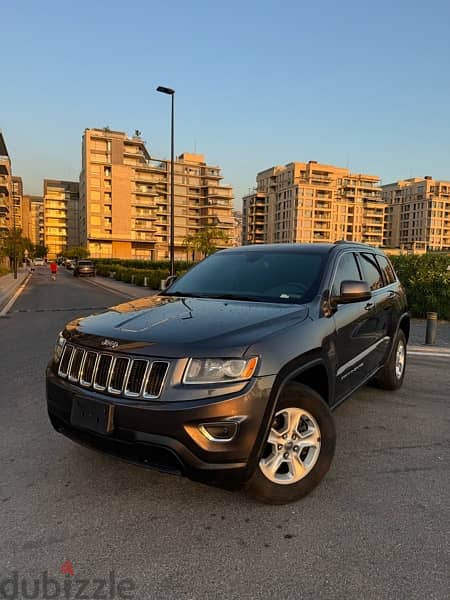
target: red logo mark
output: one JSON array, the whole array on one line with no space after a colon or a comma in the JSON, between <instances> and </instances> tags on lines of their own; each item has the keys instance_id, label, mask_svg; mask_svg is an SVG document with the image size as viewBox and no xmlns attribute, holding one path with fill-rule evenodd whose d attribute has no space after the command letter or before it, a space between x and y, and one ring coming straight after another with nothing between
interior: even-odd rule
<instances>
[{"instance_id":1,"label":"red logo mark","mask_svg":"<svg viewBox=\"0 0 450 600\"><path fill-rule=\"evenodd\" d=\"M70 560L66 560L61 566L60 570L61 574L66 575L74 576L74 571L73 566Z\"/></svg>"}]
</instances>

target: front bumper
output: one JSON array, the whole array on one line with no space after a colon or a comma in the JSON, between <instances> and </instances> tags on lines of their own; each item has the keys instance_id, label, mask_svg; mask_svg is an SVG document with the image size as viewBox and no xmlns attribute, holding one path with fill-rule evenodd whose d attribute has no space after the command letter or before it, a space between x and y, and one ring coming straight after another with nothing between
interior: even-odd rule
<instances>
[{"instance_id":1,"label":"front bumper","mask_svg":"<svg viewBox=\"0 0 450 600\"><path fill-rule=\"evenodd\" d=\"M269 400L274 378L270 377L255 378L238 394L183 402L131 400L122 398L115 398L83 389L59 378L49 366L47 370L47 404L50 421L56 430L77 442L141 466L185 475L192 479L232 489L240 486L251 477L265 433L266 424L271 411ZM72 401L75 396L100 401L114 405L114 427L111 434L103 435L88 430L75 427L71 424ZM236 435L231 441L218 442L207 439L197 428L200 423L216 422L239 416L243 417Z\"/></svg>"}]
</instances>

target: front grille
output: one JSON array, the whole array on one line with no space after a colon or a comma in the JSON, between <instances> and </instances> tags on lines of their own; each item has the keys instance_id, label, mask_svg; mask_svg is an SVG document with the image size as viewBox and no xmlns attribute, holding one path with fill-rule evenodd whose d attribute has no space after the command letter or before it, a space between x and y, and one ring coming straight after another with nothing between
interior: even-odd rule
<instances>
[{"instance_id":1,"label":"front grille","mask_svg":"<svg viewBox=\"0 0 450 600\"><path fill-rule=\"evenodd\" d=\"M58 376L66 378L72 383L106 393L128 397L152 399L160 396L168 369L169 363L165 361L117 356L111 354L89 350L70 344L66 344L59 365Z\"/></svg>"}]
</instances>

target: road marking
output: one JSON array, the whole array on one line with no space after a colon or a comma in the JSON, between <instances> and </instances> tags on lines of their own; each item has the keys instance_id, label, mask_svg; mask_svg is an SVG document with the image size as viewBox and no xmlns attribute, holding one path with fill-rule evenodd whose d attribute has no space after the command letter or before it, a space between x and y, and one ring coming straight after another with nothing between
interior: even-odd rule
<instances>
[{"instance_id":1,"label":"road marking","mask_svg":"<svg viewBox=\"0 0 450 600\"><path fill-rule=\"evenodd\" d=\"M438 357L449 358L450 360L450 352L446 353L441 352L423 351L408 351L407 354L411 356L424 356L432 358L433 357Z\"/></svg>"},{"instance_id":2,"label":"road marking","mask_svg":"<svg viewBox=\"0 0 450 600\"><path fill-rule=\"evenodd\" d=\"M2 310L0 313L0 318L5 317L19 296L25 288L28 282L31 277L31 274L29 274L18 288L13 296Z\"/></svg>"},{"instance_id":3,"label":"road marking","mask_svg":"<svg viewBox=\"0 0 450 600\"><path fill-rule=\"evenodd\" d=\"M11 311L13 314L22 313L50 312L71 312L91 310L96 310L94 311L101 310L106 311L111 307L107 306L95 306L93 307L82 307L60 308L42 308L20 309Z\"/></svg>"}]
</instances>

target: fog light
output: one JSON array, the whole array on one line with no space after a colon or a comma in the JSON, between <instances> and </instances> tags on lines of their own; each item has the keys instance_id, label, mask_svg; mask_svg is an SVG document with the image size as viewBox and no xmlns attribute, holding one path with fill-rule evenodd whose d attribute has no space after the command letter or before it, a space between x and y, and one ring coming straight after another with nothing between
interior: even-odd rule
<instances>
[{"instance_id":1,"label":"fog light","mask_svg":"<svg viewBox=\"0 0 450 600\"><path fill-rule=\"evenodd\" d=\"M199 430L208 440L218 442L227 442L232 440L236 435L238 427L238 423L231 421L226 421L224 422L218 422L204 423L199 425Z\"/></svg>"}]
</instances>

